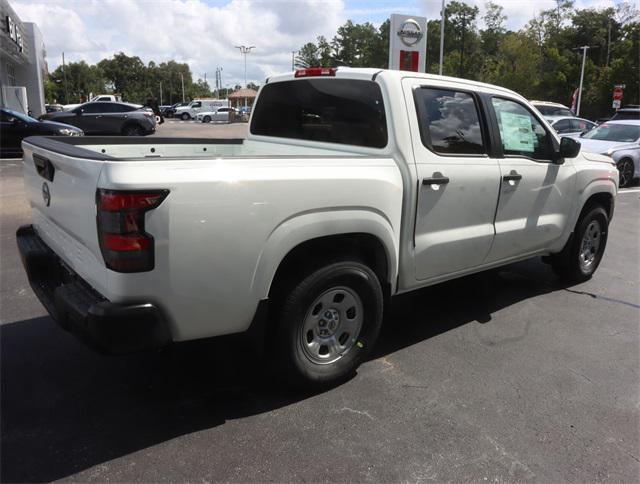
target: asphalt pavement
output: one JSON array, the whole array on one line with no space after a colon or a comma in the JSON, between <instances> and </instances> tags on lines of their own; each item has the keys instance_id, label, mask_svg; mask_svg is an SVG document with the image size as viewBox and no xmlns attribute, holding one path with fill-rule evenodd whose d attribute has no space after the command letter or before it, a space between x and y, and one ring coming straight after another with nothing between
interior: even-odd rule
<instances>
[{"instance_id":1,"label":"asphalt pavement","mask_svg":"<svg viewBox=\"0 0 640 484\"><path fill-rule=\"evenodd\" d=\"M111 357L97 355L55 325L32 293L18 257L14 236L17 226L29 222L29 207L25 200L19 160L1 160L0 165L0 277L1 482L65 480L133 482L235 481L506 482L640 482L640 188L623 191L618 197L605 257L593 280L573 287L562 286L546 265L535 259L439 285L396 298L374 355L347 383L323 393L303 394L275 386L241 340L232 338L180 345L167 352ZM238 127L197 126L224 137ZM178 122L161 126L167 135L181 129Z\"/></svg>"}]
</instances>

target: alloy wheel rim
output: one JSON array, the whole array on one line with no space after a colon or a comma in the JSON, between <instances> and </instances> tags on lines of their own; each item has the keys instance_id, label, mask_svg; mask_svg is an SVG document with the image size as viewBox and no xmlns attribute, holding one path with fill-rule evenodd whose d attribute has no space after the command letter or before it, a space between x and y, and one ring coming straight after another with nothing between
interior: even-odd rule
<instances>
[{"instance_id":1,"label":"alloy wheel rim","mask_svg":"<svg viewBox=\"0 0 640 484\"><path fill-rule=\"evenodd\" d=\"M357 293L346 287L341 286L328 289L314 300L307 310L300 333L299 341L305 355L312 362L318 364L330 364L343 357L356 343L361 330L364 314L364 308L361 300Z\"/></svg>"},{"instance_id":2,"label":"alloy wheel rim","mask_svg":"<svg viewBox=\"0 0 640 484\"><path fill-rule=\"evenodd\" d=\"M596 220L592 220L587 227L582 238L579 257L581 266L584 271L590 270L595 261L599 248L601 244L602 234L600 223Z\"/></svg>"},{"instance_id":3,"label":"alloy wheel rim","mask_svg":"<svg viewBox=\"0 0 640 484\"><path fill-rule=\"evenodd\" d=\"M628 182L630 179L632 175L632 169L633 171L632 163L628 161L626 161L622 163L621 169L619 169L620 178L619 183L621 186L625 186Z\"/></svg>"}]
</instances>

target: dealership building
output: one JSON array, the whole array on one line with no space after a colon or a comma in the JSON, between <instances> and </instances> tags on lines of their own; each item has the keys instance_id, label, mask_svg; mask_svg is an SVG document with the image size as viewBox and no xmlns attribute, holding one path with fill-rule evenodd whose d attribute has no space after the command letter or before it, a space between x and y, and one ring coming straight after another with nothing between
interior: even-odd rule
<instances>
[{"instance_id":1,"label":"dealership building","mask_svg":"<svg viewBox=\"0 0 640 484\"><path fill-rule=\"evenodd\" d=\"M44 82L47 72L45 57L45 48L42 35L36 24L21 21L7 0L0 0L0 20L2 24L0 31L0 106L26 113L30 112L35 118L45 112Z\"/></svg>"}]
</instances>

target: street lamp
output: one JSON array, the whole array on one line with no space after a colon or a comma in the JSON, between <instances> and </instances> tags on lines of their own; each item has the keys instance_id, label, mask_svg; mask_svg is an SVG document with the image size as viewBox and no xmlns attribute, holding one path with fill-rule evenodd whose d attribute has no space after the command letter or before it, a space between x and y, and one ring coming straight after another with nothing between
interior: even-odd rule
<instances>
[{"instance_id":1,"label":"street lamp","mask_svg":"<svg viewBox=\"0 0 640 484\"><path fill-rule=\"evenodd\" d=\"M581 69L580 82L578 96L576 113L576 117L580 115L580 111L581 101L583 86L584 71L586 58L586 51L591 47L586 45L580 47L574 50L581 49L583 52L582 66Z\"/></svg>"},{"instance_id":2,"label":"street lamp","mask_svg":"<svg viewBox=\"0 0 640 484\"><path fill-rule=\"evenodd\" d=\"M255 48L255 46L246 46L243 45L239 46L235 46L236 49L237 47L244 56L244 78L245 88L247 85L247 76L246 59L247 55L251 50Z\"/></svg>"}]
</instances>

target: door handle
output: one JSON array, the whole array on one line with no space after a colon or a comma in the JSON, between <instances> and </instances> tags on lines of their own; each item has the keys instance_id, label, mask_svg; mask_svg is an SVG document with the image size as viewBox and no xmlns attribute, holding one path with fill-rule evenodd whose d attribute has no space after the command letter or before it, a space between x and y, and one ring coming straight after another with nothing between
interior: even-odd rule
<instances>
[{"instance_id":1,"label":"door handle","mask_svg":"<svg viewBox=\"0 0 640 484\"><path fill-rule=\"evenodd\" d=\"M514 171L508 175L504 175L503 177L503 181L518 181L522 179L522 175Z\"/></svg>"},{"instance_id":2,"label":"door handle","mask_svg":"<svg viewBox=\"0 0 640 484\"><path fill-rule=\"evenodd\" d=\"M447 177L433 177L429 178L424 178L422 182L423 185L444 185L449 183L449 178Z\"/></svg>"}]
</instances>

